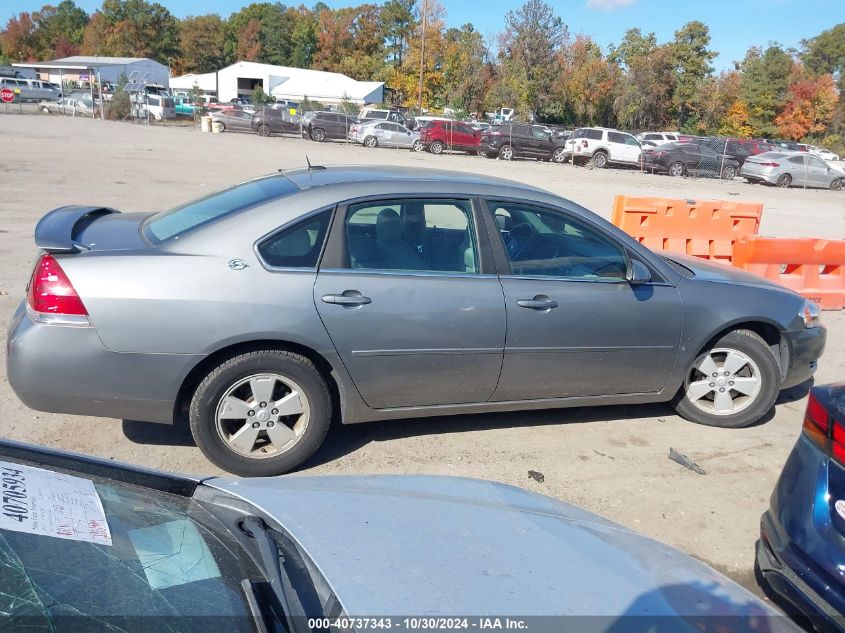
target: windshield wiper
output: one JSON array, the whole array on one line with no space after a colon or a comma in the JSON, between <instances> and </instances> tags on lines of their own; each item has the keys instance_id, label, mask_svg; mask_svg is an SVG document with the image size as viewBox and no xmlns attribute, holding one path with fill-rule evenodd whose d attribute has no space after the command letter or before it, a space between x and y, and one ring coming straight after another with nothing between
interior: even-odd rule
<instances>
[{"instance_id":1,"label":"windshield wiper","mask_svg":"<svg viewBox=\"0 0 845 633\"><path fill-rule=\"evenodd\" d=\"M245 533L255 539L260 559L271 587L278 602L290 633L308 633L307 617L297 595L292 586L289 576L284 568L284 558L265 523L260 517L248 516L241 521L241 526Z\"/></svg>"}]
</instances>

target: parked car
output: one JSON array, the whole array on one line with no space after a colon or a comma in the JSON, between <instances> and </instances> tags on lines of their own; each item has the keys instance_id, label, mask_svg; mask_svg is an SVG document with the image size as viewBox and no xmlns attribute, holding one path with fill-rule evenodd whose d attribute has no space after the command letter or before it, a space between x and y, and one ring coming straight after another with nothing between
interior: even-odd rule
<instances>
[{"instance_id":1,"label":"parked car","mask_svg":"<svg viewBox=\"0 0 845 633\"><path fill-rule=\"evenodd\" d=\"M603 168L611 164L624 165L640 165L641 145L633 135L616 130L595 127L576 130L570 138L573 142L572 149L572 157L573 163L591 161L594 167Z\"/></svg>"},{"instance_id":2,"label":"parked car","mask_svg":"<svg viewBox=\"0 0 845 633\"><path fill-rule=\"evenodd\" d=\"M650 141L655 147L666 143L676 142L678 139L678 132L644 132L639 134L635 137L641 144L645 141Z\"/></svg>"},{"instance_id":3,"label":"parked car","mask_svg":"<svg viewBox=\"0 0 845 633\"><path fill-rule=\"evenodd\" d=\"M370 121L388 121L397 123L411 130L408 119L401 110L393 109L365 108L359 113L358 121L363 123Z\"/></svg>"},{"instance_id":4,"label":"parked car","mask_svg":"<svg viewBox=\"0 0 845 633\"><path fill-rule=\"evenodd\" d=\"M321 111L313 113L307 120L303 120L303 135L317 142L321 142L327 139L340 140L346 140L350 128L356 119L350 115L334 112Z\"/></svg>"},{"instance_id":5,"label":"parked car","mask_svg":"<svg viewBox=\"0 0 845 633\"><path fill-rule=\"evenodd\" d=\"M826 161L839 161L839 156L828 150L812 145L808 145L809 153L822 159Z\"/></svg>"},{"instance_id":6,"label":"parked car","mask_svg":"<svg viewBox=\"0 0 845 633\"><path fill-rule=\"evenodd\" d=\"M23 102L55 101L62 97L62 92L60 88L50 82L32 79L5 77L0 77L0 89L4 88L8 88L12 90L16 93L16 100Z\"/></svg>"},{"instance_id":7,"label":"parked car","mask_svg":"<svg viewBox=\"0 0 845 633\"><path fill-rule=\"evenodd\" d=\"M173 98L169 96L163 95L147 94L147 107L150 117L158 121L174 120L176 117L176 112Z\"/></svg>"},{"instance_id":8,"label":"parked car","mask_svg":"<svg viewBox=\"0 0 845 633\"><path fill-rule=\"evenodd\" d=\"M382 147L410 149L414 151L422 151L422 146L418 133L410 130L401 124L388 121L373 121L355 124L350 127L349 138L355 142L370 148Z\"/></svg>"},{"instance_id":9,"label":"parked car","mask_svg":"<svg viewBox=\"0 0 845 633\"><path fill-rule=\"evenodd\" d=\"M792 186L838 190L845 188L845 170L829 164L817 157L805 152L784 152L774 151L747 158L739 174L750 183L762 183L787 188Z\"/></svg>"},{"instance_id":10,"label":"parked car","mask_svg":"<svg viewBox=\"0 0 845 633\"><path fill-rule=\"evenodd\" d=\"M64 97L56 101L50 100L42 101L38 104L39 110L44 114L80 115L90 117L94 115L92 103L90 100L86 102L70 97Z\"/></svg>"},{"instance_id":11,"label":"parked car","mask_svg":"<svg viewBox=\"0 0 845 633\"><path fill-rule=\"evenodd\" d=\"M522 625L563 616L607 632L635 622L639 630L673 630L709 631L715 621L737 632L793 631L782 615L727 578L685 554L569 504L509 485L466 478L416 475L282 477L270 479L185 477L14 442L1 442L0 456L5 484L43 501L39 484L60 490L67 510L57 511L51 498L39 508L39 518L83 518L58 536L41 522L35 532L24 529L34 523L29 513L6 512L22 519L0 522L0 569L6 622L34 631L146 631L167 629L191 633L228 633L232 631L360 631L368 629L495 629L511 620ZM26 509L16 496L6 507Z\"/></svg>"},{"instance_id":12,"label":"parked car","mask_svg":"<svg viewBox=\"0 0 845 633\"><path fill-rule=\"evenodd\" d=\"M176 116L182 116L193 117L196 111L196 107L192 98L187 95L176 95L172 97L174 105L174 109Z\"/></svg>"},{"instance_id":13,"label":"parked car","mask_svg":"<svg viewBox=\"0 0 845 633\"><path fill-rule=\"evenodd\" d=\"M252 118L251 129L260 136L269 136L273 134L286 133L299 133L300 129L300 117L297 115L292 115L288 110L284 109L269 107L265 107L256 111Z\"/></svg>"},{"instance_id":14,"label":"parked car","mask_svg":"<svg viewBox=\"0 0 845 633\"><path fill-rule=\"evenodd\" d=\"M645 149L642 155L643 169L657 173L666 173L672 176L699 176L716 177L728 180L732 180L739 173L740 167L739 161L732 157L715 151L695 141L689 141L682 143L667 143L651 149Z\"/></svg>"},{"instance_id":15,"label":"parked car","mask_svg":"<svg viewBox=\"0 0 845 633\"><path fill-rule=\"evenodd\" d=\"M253 114L241 109L228 111L216 111L211 114L212 122L220 123L223 127L223 131L242 132L253 132Z\"/></svg>"},{"instance_id":16,"label":"parked car","mask_svg":"<svg viewBox=\"0 0 845 633\"><path fill-rule=\"evenodd\" d=\"M493 125L482 133L478 149L480 154L489 158L500 158L504 160L510 160L514 158L530 158L563 162L565 158L565 139L552 134L543 126L537 125L504 123L500 125Z\"/></svg>"},{"instance_id":17,"label":"parked car","mask_svg":"<svg viewBox=\"0 0 845 633\"><path fill-rule=\"evenodd\" d=\"M35 245L41 250L25 300L10 321L7 348L7 382L26 405L44 411L171 423L188 418L196 443L208 458L227 471L253 475L277 474L303 463L322 443L337 405L341 423L511 410L671 401L680 415L697 423L736 428L759 421L771 408L780 390L808 380L826 341L817 306L794 292L749 273L678 255L659 256L613 225L574 203L520 183L451 171L369 166L301 169L258 178L161 213L120 213L105 207L66 206L48 213L35 228Z\"/></svg>"},{"instance_id":18,"label":"parked car","mask_svg":"<svg viewBox=\"0 0 845 633\"><path fill-rule=\"evenodd\" d=\"M845 583L842 572L845 562L845 442L845 383L813 387L809 395L802 431L784 466L771 497L769 509L762 515L760 537L756 546L756 571L763 587L807 616L817 631L842 631L845 627Z\"/></svg>"},{"instance_id":19,"label":"parked car","mask_svg":"<svg viewBox=\"0 0 845 633\"><path fill-rule=\"evenodd\" d=\"M433 120L423 125L419 132L420 140L424 148L434 154L440 154L446 149L463 151L476 155L481 139L481 131L472 128L469 124L456 121Z\"/></svg>"}]
</instances>

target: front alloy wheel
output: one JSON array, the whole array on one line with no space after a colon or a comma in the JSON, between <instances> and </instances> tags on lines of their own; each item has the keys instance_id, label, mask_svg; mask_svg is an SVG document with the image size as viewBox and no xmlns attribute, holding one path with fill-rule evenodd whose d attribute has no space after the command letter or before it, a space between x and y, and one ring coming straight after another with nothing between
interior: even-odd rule
<instances>
[{"instance_id":1,"label":"front alloy wheel","mask_svg":"<svg viewBox=\"0 0 845 633\"><path fill-rule=\"evenodd\" d=\"M503 160L510 161L513 157L513 148L509 145L503 145L499 151L499 158Z\"/></svg>"},{"instance_id":2,"label":"front alloy wheel","mask_svg":"<svg viewBox=\"0 0 845 633\"><path fill-rule=\"evenodd\" d=\"M779 364L770 346L757 333L747 330L735 330L725 335L697 356L686 373L684 383L673 401L676 410L683 417L696 423L729 428L738 428L754 423L767 413L774 403L780 388L780 373Z\"/></svg>"},{"instance_id":3,"label":"front alloy wheel","mask_svg":"<svg viewBox=\"0 0 845 633\"><path fill-rule=\"evenodd\" d=\"M671 176L675 177L679 177L684 176L685 168L682 162L676 161L671 164L668 171Z\"/></svg>"},{"instance_id":4,"label":"front alloy wheel","mask_svg":"<svg viewBox=\"0 0 845 633\"><path fill-rule=\"evenodd\" d=\"M261 476L281 474L301 464L319 447L329 427L331 418L331 400L325 382L316 367L307 358L282 350L261 350L242 354L226 361L212 370L196 389L190 405L190 427L197 445L208 459L224 470L244 476Z\"/></svg>"}]
</instances>

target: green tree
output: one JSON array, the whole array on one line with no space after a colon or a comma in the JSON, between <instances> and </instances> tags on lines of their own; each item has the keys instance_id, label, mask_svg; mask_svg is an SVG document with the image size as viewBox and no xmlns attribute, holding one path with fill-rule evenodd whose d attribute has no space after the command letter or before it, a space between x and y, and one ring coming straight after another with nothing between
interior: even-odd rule
<instances>
[{"instance_id":1,"label":"green tree","mask_svg":"<svg viewBox=\"0 0 845 633\"><path fill-rule=\"evenodd\" d=\"M716 57L716 53L708 48L710 41L709 28L702 21L690 21L676 32L671 47L676 75L676 79L672 102L677 114L678 126L682 129L694 126L698 114L695 110L696 98L702 83L714 72L710 62Z\"/></svg>"},{"instance_id":2,"label":"green tree","mask_svg":"<svg viewBox=\"0 0 845 633\"><path fill-rule=\"evenodd\" d=\"M77 54L82 44L85 28L88 22L88 15L71 0L64 0L56 6L45 5L38 11L32 14L32 19L37 32L38 54L40 58L46 59L54 57L62 57Z\"/></svg>"},{"instance_id":3,"label":"green tree","mask_svg":"<svg viewBox=\"0 0 845 633\"><path fill-rule=\"evenodd\" d=\"M173 74L198 73L205 73L214 71L222 67L224 63L224 49L226 33L226 28L222 19L215 14L196 16L189 16L182 20L179 25L180 35L179 53L173 64Z\"/></svg>"},{"instance_id":4,"label":"green tree","mask_svg":"<svg viewBox=\"0 0 845 633\"><path fill-rule=\"evenodd\" d=\"M445 48L442 67L445 103L453 107L471 111L481 108L485 89L485 69L488 53L481 34L469 23L459 28L449 28L445 34Z\"/></svg>"},{"instance_id":5,"label":"green tree","mask_svg":"<svg viewBox=\"0 0 845 633\"><path fill-rule=\"evenodd\" d=\"M384 37L387 43L386 50L387 55L394 67L401 67L407 52L409 42L416 28L415 9L415 0L388 0L382 7L380 14Z\"/></svg>"},{"instance_id":6,"label":"green tree","mask_svg":"<svg viewBox=\"0 0 845 633\"><path fill-rule=\"evenodd\" d=\"M803 51L800 56L808 71L815 75L832 74L838 81L840 92L845 92L845 21L825 31L813 38L802 40Z\"/></svg>"},{"instance_id":7,"label":"green tree","mask_svg":"<svg viewBox=\"0 0 845 633\"><path fill-rule=\"evenodd\" d=\"M123 90L128 82L128 77L125 73L121 73L118 78L115 87L115 91L111 99L108 103L108 118L114 120L123 120L129 117L131 110L131 106L130 95Z\"/></svg>"},{"instance_id":8,"label":"green tree","mask_svg":"<svg viewBox=\"0 0 845 633\"><path fill-rule=\"evenodd\" d=\"M176 57L179 49L179 25L177 20L163 5L145 0L104 0L101 9L91 17L85 30L82 48L82 53L90 55L146 57L168 64Z\"/></svg>"},{"instance_id":9,"label":"green tree","mask_svg":"<svg viewBox=\"0 0 845 633\"><path fill-rule=\"evenodd\" d=\"M514 104L532 117L537 116L548 100L558 76L558 67L555 62L558 54L568 39L568 29L560 17L555 14L553 8L543 0L527 0L525 4L515 11L509 11L505 18L505 29L499 36L499 57L506 80L519 96L519 103Z\"/></svg>"},{"instance_id":10,"label":"green tree","mask_svg":"<svg viewBox=\"0 0 845 633\"><path fill-rule=\"evenodd\" d=\"M239 55L239 47L242 54L246 50L253 52L252 59L245 60L280 65L289 65L293 52L293 36L295 16L281 3L260 2L250 4L230 16L227 22L228 31L225 49L225 56L228 62L234 62L244 58L243 54ZM256 39L245 48L243 34L248 27L251 31L250 39ZM251 37L254 30L256 37Z\"/></svg>"},{"instance_id":11,"label":"green tree","mask_svg":"<svg viewBox=\"0 0 845 633\"><path fill-rule=\"evenodd\" d=\"M748 122L752 129L752 134L767 137L776 136L777 129L774 120L785 100L790 80L790 74L794 63L791 54L785 51L776 43L770 43L764 52L760 47L753 47L749 49L743 61L736 66L741 73L741 99L747 107Z\"/></svg>"},{"instance_id":12,"label":"green tree","mask_svg":"<svg viewBox=\"0 0 845 633\"><path fill-rule=\"evenodd\" d=\"M644 36L639 29L629 29L618 47L611 47L608 56L610 62L618 65L623 71L614 88L613 107L614 115L619 125L626 129L636 130L663 129L672 125L672 95L674 91L676 76L674 65L674 53L670 45L658 45L654 32Z\"/></svg>"},{"instance_id":13,"label":"green tree","mask_svg":"<svg viewBox=\"0 0 845 633\"><path fill-rule=\"evenodd\" d=\"M264 91L262 86L258 84L253 91L252 96L252 103L257 106L271 104L274 102L273 98Z\"/></svg>"},{"instance_id":14,"label":"green tree","mask_svg":"<svg viewBox=\"0 0 845 633\"><path fill-rule=\"evenodd\" d=\"M301 6L298 10L292 8L288 10L292 15L293 25L291 37L292 41L292 50L290 58L290 65L299 68L310 68L313 62L313 58L317 48L318 39L317 37L318 21L315 13Z\"/></svg>"}]
</instances>

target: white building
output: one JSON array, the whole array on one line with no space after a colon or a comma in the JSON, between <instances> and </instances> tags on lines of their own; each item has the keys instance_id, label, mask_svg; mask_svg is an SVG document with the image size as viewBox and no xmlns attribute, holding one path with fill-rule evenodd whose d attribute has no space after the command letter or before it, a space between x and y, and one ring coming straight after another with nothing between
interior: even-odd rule
<instances>
[{"instance_id":1,"label":"white building","mask_svg":"<svg viewBox=\"0 0 845 633\"><path fill-rule=\"evenodd\" d=\"M301 101L305 98L327 104L337 104L347 99L357 104L381 103L384 99L384 82L359 82L344 74L241 61L213 73L173 77L170 82L171 89L189 91L195 84L205 93L215 94L222 103L237 97L251 97L256 87L261 86L265 93L279 100Z\"/></svg>"},{"instance_id":2,"label":"white building","mask_svg":"<svg viewBox=\"0 0 845 633\"><path fill-rule=\"evenodd\" d=\"M148 83L167 87L170 74L168 66L147 58L84 56L72 56L51 61L28 63L16 63L11 65L17 68L34 70L38 79L49 81L58 84L63 81L86 82L96 81L98 74L102 82L116 83L121 74L125 73L129 77L133 72L137 72L138 81L144 80Z\"/></svg>"}]
</instances>

